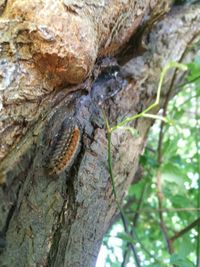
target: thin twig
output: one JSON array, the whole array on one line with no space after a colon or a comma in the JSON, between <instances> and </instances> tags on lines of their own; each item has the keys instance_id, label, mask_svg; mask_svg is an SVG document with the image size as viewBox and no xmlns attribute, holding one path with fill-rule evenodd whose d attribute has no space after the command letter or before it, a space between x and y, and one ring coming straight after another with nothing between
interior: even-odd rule
<instances>
[{"instance_id":1,"label":"thin twig","mask_svg":"<svg viewBox=\"0 0 200 267\"><path fill-rule=\"evenodd\" d=\"M139 219L140 210L142 205L146 189L146 185L147 187L146 183L143 187L137 207L133 220L133 226L136 227L138 219ZM123 261L121 265L121 267L125 267L129 257L129 244L128 244L125 250L123 257ZM134 235L132 228L131 230L131 236L133 236L133 233Z\"/></svg>"},{"instance_id":2,"label":"thin twig","mask_svg":"<svg viewBox=\"0 0 200 267\"><path fill-rule=\"evenodd\" d=\"M157 183L156 181L157 186L157 190L158 204L159 212L158 210L160 221L160 226L164 236L169 254L172 254L173 252L173 248L172 243L168 235L168 231L164 221L163 214L163 210L162 212L163 207L162 203L163 201L163 197L161 183L161 175L160 170L158 167L157 176ZM157 162L159 166L160 167L162 163L162 146L164 135L163 128L164 130L164 123L165 122L161 121L160 131L159 135L158 150L157 148L158 153ZM163 114L165 117L167 110L167 103L169 102L165 102L164 108L163 110Z\"/></svg>"},{"instance_id":3,"label":"thin twig","mask_svg":"<svg viewBox=\"0 0 200 267\"><path fill-rule=\"evenodd\" d=\"M200 127L199 114L199 102L200 98L198 96L196 99L195 115L196 123L196 130L197 132L195 134L195 142L197 154L197 166L199 175L198 180L198 189L197 194L198 192L197 199L197 207L200 208L200 155L198 152L198 145L200 141L199 134ZM197 248L196 246L197 260L196 259L197 264L195 264L199 267L200 267L200 222L197 226ZM200 211L197 211L197 216L200 217Z\"/></svg>"},{"instance_id":4,"label":"thin twig","mask_svg":"<svg viewBox=\"0 0 200 267\"><path fill-rule=\"evenodd\" d=\"M146 190L147 190L147 184L145 183L142 189L141 195L138 203L137 208L135 212L135 213L133 220L133 224L135 228L137 225L138 219L139 221L139 216L140 212L143 202Z\"/></svg>"},{"instance_id":5,"label":"thin twig","mask_svg":"<svg viewBox=\"0 0 200 267\"><path fill-rule=\"evenodd\" d=\"M199 225L200 225L200 217L186 227L180 231L175 234L175 235L170 238L171 242L175 241L175 240L183 235L192 229Z\"/></svg>"},{"instance_id":6,"label":"thin twig","mask_svg":"<svg viewBox=\"0 0 200 267\"><path fill-rule=\"evenodd\" d=\"M191 207L187 208L164 208L160 209L150 208L140 209L140 211L138 212L143 213L149 213L156 212L156 213L161 211L162 212L184 212L186 211L191 212L195 212L200 211L200 208L196 208ZM132 212L130 213L126 213L128 214L132 214ZM135 212L137 212L136 210Z\"/></svg>"},{"instance_id":7,"label":"thin twig","mask_svg":"<svg viewBox=\"0 0 200 267\"><path fill-rule=\"evenodd\" d=\"M168 231L164 221L162 209L163 196L161 186L161 177L160 170L158 170L157 175L157 193L159 210L161 210L157 213L159 213L160 222L160 226L162 231L167 245L167 249L170 255L171 254L173 253L173 248L172 243L168 235Z\"/></svg>"},{"instance_id":8,"label":"thin twig","mask_svg":"<svg viewBox=\"0 0 200 267\"><path fill-rule=\"evenodd\" d=\"M159 212L158 210L160 221L160 226L162 231L167 245L167 249L170 255L171 254L173 253L173 246L171 241L168 235L168 231L164 221L163 214L163 210L162 212L163 206L162 204L163 200L163 196L161 182L161 178L160 167L162 163L162 147L164 135L164 125L165 125L164 121L161 121L159 136L157 152L157 162L159 167L158 167L156 183L157 187L157 192L158 204ZM170 97L172 86L171 86L168 92L165 100L163 109L162 116L166 116L167 114L167 108Z\"/></svg>"},{"instance_id":9,"label":"thin twig","mask_svg":"<svg viewBox=\"0 0 200 267\"><path fill-rule=\"evenodd\" d=\"M175 89L182 88L187 85L195 82L200 79L200 75L191 80L178 85L174 88L177 88Z\"/></svg>"}]
</instances>

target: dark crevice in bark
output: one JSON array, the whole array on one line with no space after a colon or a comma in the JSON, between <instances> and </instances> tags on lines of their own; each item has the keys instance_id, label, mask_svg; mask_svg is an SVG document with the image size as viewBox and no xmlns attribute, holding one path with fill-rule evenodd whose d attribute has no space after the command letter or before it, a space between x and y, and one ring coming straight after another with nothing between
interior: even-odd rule
<instances>
[{"instance_id":1,"label":"dark crevice in bark","mask_svg":"<svg viewBox=\"0 0 200 267\"><path fill-rule=\"evenodd\" d=\"M159 13L159 11L156 15L156 10L154 15L151 15L151 19L146 21L144 20L143 24L139 26L136 32L129 40L121 50L117 53L116 57L118 61L121 66L125 65L127 62L136 57L141 56L147 51L147 47L149 42L149 35L151 31L155 24L162 20L165 15L168 12L164 9L163 8L163 12Z\"/></svg>"},{"instance_id":2,"label":"dark crevice in bark","mask_svg":"<svg viewBox=\"0 0 200 267\"><path fill-rule=\"evenodd\" d=\"M9 211L7 216L5 225L4 226L2 231L6 237L6 233L9 227L10 222L14 213L16 209L18 197L20 189L20 185L17 193L17 196L15 201L12 205Z\"/></svg>"},{"instance_id":3,"label":"dark crevice in bark","mask_svg":"<svg viewBox=\"0 0 200 267\"><path fill-rule=\"evenodd\" d=\"M51 248L48 254L48 265L46 266L50 266L49 267L54 265L55 259L57 255L59 243L61 235L61 224L60 226L55 232L53 236L53 242L51 246Z\"/></svg>"}]
</instances>

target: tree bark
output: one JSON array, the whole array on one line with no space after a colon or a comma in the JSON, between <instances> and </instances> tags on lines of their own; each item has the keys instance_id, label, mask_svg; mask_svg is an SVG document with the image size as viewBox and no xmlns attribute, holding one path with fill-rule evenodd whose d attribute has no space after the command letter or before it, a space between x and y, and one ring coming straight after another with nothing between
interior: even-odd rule
<instances>
[{"instance_id":1,"label":"tree bark","mask_svg":"<svg viewBox=\"0 0 200 267\"><path fill-rule=\"evenodd\" d=\"M113 217L119 212L112 193L112 187L107 164L107 139L103 111L111 125L116 125L123 117L139 113L155 101L157 87L161 70L170 61L188 62L196 53L195 48L188 52L188 47L198 38L200 31L200 5L182 8L174 8L166 15L169 10L169 1L122 1L118 0L104 1L51 1L17 1L11 0L0 4L1 15L0 20L1 33L0 38L1 47L0 70L1 77L0 92L0 158L0 184L0 227L1 231L0 248L0 266L82 266L87 267L95 265L103 235L108 228ZM131 124L139 132L139 136L134 138L127 132L122 129L115 132L112 137L113 167L118 198L122 200L137 171L139 158L143 150L149 129L153 122L143 118ZM168 96L172 97L177 92L176 85L183 77L183 73L179 74L174 70L169 72L164 82L160 106L154 109L155 114L163 106ZM71 153L66 142L75 124L80 136L80 145L76 140ZM62 152L69 158L66 170L57 171L58 159L67 164Z\"/></svg>"}]
</instances>

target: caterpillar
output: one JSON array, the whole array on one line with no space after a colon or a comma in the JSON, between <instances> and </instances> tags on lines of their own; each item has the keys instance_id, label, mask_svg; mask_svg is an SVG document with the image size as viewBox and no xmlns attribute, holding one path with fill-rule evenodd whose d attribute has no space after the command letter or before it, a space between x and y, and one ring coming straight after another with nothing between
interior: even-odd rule
<instances>
[{"instance_id":1,"label":"caterpillar","mask_svg":"<svg viewBox=\"0 0 200 267\"><path fill-rule=\"evenodd\" d=\"M77 124L71 120L66 120L68 121L64 121L59 135L56 143L50 155L49 160L49 167L48 167L50 176L51 175L56 174L59 174L68 168L73 162L77 155L80 146L80 142L81 132Z\"/></svg>"}]
</instances>

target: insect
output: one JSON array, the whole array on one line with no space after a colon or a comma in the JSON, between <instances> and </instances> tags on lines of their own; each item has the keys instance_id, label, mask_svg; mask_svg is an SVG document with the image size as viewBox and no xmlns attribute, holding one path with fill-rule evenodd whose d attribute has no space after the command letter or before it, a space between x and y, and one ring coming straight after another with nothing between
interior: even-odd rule
<instances>
[{"instance_id":1,"label":"insect","mask_svg":"<svg viewBox=\"0 0 200 267\"><path fill-rule=\"evenodd\" d=\"M77 124L78 123L76 123L70 119L64 121L62 126L56 143L50 155L49 162L49 174L51 175L55 174L59 174L68 168L74 161L76 157L80 147L80 143L81 131Z\"/></svg>"}]
</instances>

